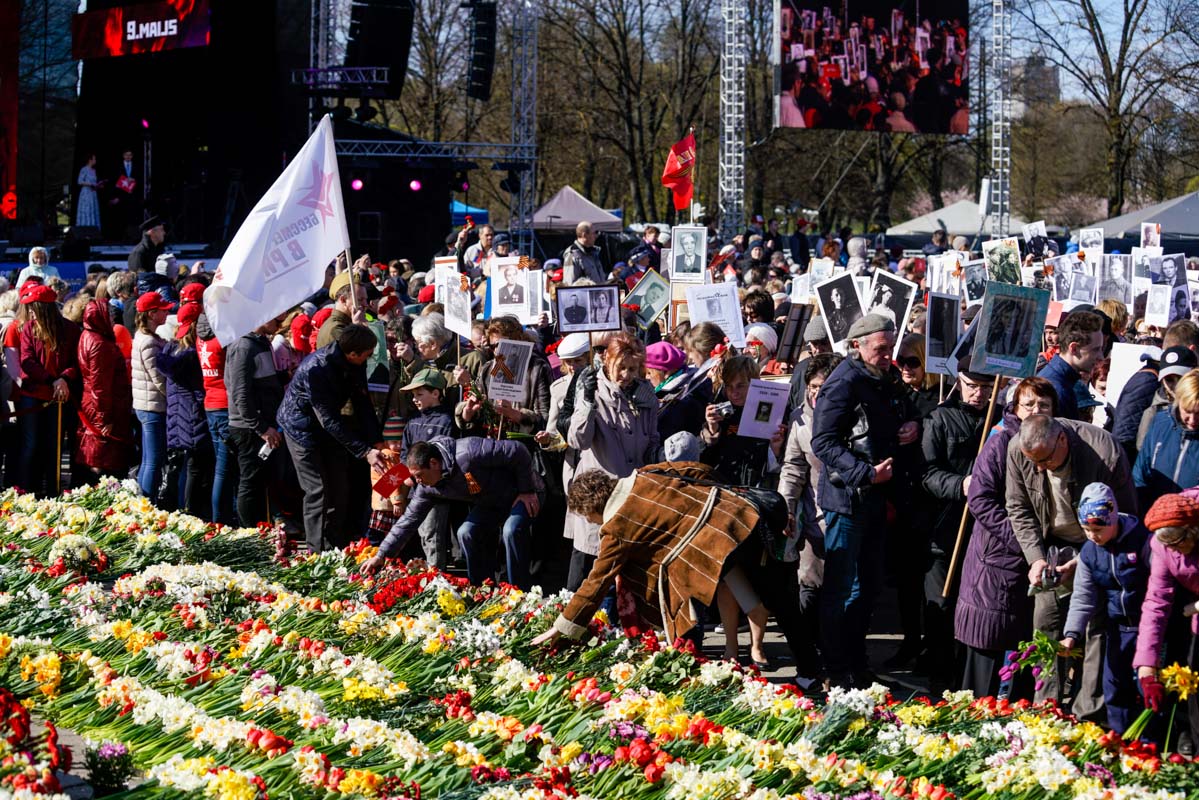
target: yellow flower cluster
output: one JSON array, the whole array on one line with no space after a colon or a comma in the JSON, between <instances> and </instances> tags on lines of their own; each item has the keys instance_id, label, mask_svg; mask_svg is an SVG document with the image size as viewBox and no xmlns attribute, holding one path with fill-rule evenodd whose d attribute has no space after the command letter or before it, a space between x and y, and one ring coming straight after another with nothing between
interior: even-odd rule
<instances>
[{"instance_id":1,"label":"yellow flower cluster","mask_svg":"<svg viewBox=\"0 0 1199 800\"><path fill-rule=\"evenodd\" d=\"M61 672L61 662L59 656L52 652L43 652L34 657L27 655L22 658L20 666L22 680L28 680L33 679L38 685L39 691L48 698L56 698L62 677Z\"/></svg>"},{"instance_id":2,"label":"yellow flower cluster","mask_svg":"<svg viewBox=\"0 0 1199 800\"><path fill-rule=\"evenodd\" d=\"M381 776L368 770L356 769L351 769L339 783L337 788L339 793L360 795L364 797L374 797L383 781Z\"/></svg>"},{"instance_id":3,"label":"yellow flower cluster","mask_svg":"<svg viewBox=\"0 0 1199 800\"><path fill-rule=\"evenodd\" d=\"M1161 669L1160 676L1166 690L1179 696L1180 700L1186 701L1192 693L1199 692L1199 674L1187 667L1177 663Z\"/></svg>"},{"instance_id":4,"label":"yellow flower cluster","mask_svg":"<svg viewBox=\"0 0 1199 800\"><path fill-rule=\"evenodd\" d=\"M208 782L205 791L206 795L217 800L256 800L258 793L257 788L246 775L236 770L229 769L217 771Z\"/></svg>"},{"instance_id":5,"label":"yellow flower cluster","mask_svg":"<svg viewBox=\"0 0 1199 800\"><path fill-rule=\"evenodd\" d=\"M376 686L354 677L348 677L342 680L344 692L343 697L344 702L363 701L374 701L391 700L409 691L406 684L402 682L389 683L386 687Z\"/></svg>"},{"instance_id":6,"label":"yellow flower cluster","mask_svg":"<svg viewBox=\"0 0 1199 800\"><path fill-rule=\"evenodd\" d=\"M0 660L6 658L11 649L13 640L12 637L2 634L0 634Z\"/></svg>"},{"instance_id":7,"label":"yellow flower cluster","mask_svg":"<svg viewBox=\"0 0 1199 800\"><path fill-rule=\"evenodd\" d=\"M901 707L895 710L895 714L904 724L923 727L926 727L935 720L937 713L937 709L932 706L924 705L912 705Z\"/></svg>"},{"instance_id":8,"label":"yellow flower cluster","mask_svg":"<svg viewBox=\"0 0 1199 800\"><path fill-rule=\"evenodd\" d=\"M466 606L464 600L451 590L444 588L438 591L437 598L438 606L447 617L453 617L461 615L466 612Z\"/></svg>"},{"instance_id":9,"label":"yellow flower cluster","mask_svg":"<svg viewBox=\"0 0 1199 800\"><path fill-rule=\"evenodd\" d=\"M458 740L444 744L442 751L451 754L455 760L455 764L460 767L489 766L487 760L474 745Z\"/></svg>"}]
</instances>

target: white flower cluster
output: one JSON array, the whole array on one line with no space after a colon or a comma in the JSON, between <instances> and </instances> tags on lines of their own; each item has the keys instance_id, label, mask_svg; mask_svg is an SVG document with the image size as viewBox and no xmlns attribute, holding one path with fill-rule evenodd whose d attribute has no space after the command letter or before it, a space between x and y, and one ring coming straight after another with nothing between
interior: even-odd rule
<instances>
[{"instance_id":1,"label":"white flower cluster","mask_svg":"<svg viewBox=\"0 0 1199 800\"><path fill-rule=\"evenodd\" d=\"M80 584L71 584L63 590L62 602L73 618L75 628L90 628L92 641L101 639L108 635L107 627L108 617L106 613L108 606L108 599L102 585L91 581Z\"/></svg>"},{"instance_id":2,"label":"white flower cluster","mask_svg":"<svg viewBox=\"0 0 1199 800\"><path fill-rule=\"evenodd\" d=\"M675 761L666 765L664 776L671 783L665 796L670 800L690 800L696 798L744 797L752 787L752 781L738 772L736 768L730 767L719 771L703 769L697 765Z\"/></svg>"},{"instance_id":3,"label":"white flower cluster","mask_svg":"<svg viewBox=\"0 0 1199 800\"><path fill-rule=\"evenodd\" d=\"M491 626L480 620L472 618L456 629L455 644L468 650L474 658L478 658L494 654L502 648L502 639Z\"/></svg>"},{"instance_id":4,"label":"white flower cluster","mask_svg":"<svg viewBox=\"0 0 1199 800\"><path fill-rule=\"evenodd\" d=\"M112 592L137 597L146 594L149 585L161 582L164 586L166 595L178 602L186 604L202 603L215 596L231 591L241 594L265 595L283 593L283 587L263 579L257 573L236 571L209 562L200 565L182 564L178 565L160 564L153 565L133 575L124 576L116 581Z\"/></svg>"},{"instance_id":5,"label":"white flower cluster","mask_svg":"<svg viewBox=\"0 0 1199 800\"><path fill-rule=\"evenodd\" d=\"M832 687L828 694L826 705L831 706L837 705L847 707L859 715L865 717L871 716L876 705L880 704L885 701L888 691L887 687L874 682L868 689L844 689L840 687Z\"/></svg>"},{"instance_id":6,"label":"white flower cluster","mask_svg":"<svg viewBox=\"0 0 1199 800\"><path fill-rule=\"evenodd\" d=\"M532 691L538 688L540 674L535 670L531 669L515 658L511 658L501 661L496 667L491 678L491 683L496 689L497 695L501 696L520 691Z\"/></svg>"},{"instance_id":7,"label":"white flower cluster","mask_svg":"<svg viewBox=\"0 0 1199 800\"><path fill-rule=\"evenodd\" d=\"M363 718L352 718L330 724L333 731L332 742L336 744L348 743L350 755L357 756L379 747L384 747L392 757L403 760L409 770L417 764L427 760L432 756L431 751L413 735L407 731L392 728L379 721Z\"/></svg>"},{"instance_id":8,"label":"white flower cluster","mask_svg":"<svg viewBox=\"0 0 1199 800\"><path fill-rule=\"evenodd\" d=\"M723 660L717 661L707 661L700 666L698 681L700 685L711 687L723 686L738 675L732 662Z\"/></svg>"}]
</instances>

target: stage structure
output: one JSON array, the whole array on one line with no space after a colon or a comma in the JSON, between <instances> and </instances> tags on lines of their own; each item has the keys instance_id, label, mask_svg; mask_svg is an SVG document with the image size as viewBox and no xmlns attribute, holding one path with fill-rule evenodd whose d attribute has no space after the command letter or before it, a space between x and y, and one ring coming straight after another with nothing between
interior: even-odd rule
<instances>
[{"instance_id":1,"label":"stage structure","mask_svg":"<svg viewBox=\"0 0 1199 800\"><path fill-rule=\"evenodd\" d=\"M508 171L507 185L510 190L510 225L516 246L521 253L531 253L533 248L532 216L535 209L537 90L537 33L538 15L534 0L519 0L514 7L512 60L511 142L438 142L398 139L337 138L338 157L349 159L402 159L407 162L435 164L449 169L479 161L491 162L494 168ZM315 96L379 97L389 78L387 67L343 67L331 65L335 50L333 0L312 0L312 32L310 46L310 68L293 72L292 82L302 86L314 96L311 105L314 112L319 108ZM347 176L352 170L352 162L343 172Z\"/></svg>"},{"instance_id":2,"label":"stage structure","mask_svg":"<svg viewBox=\"0 0 1199 800\"><path fill-rule=\"evenodd\" d=\"M992 0L992 40L990 44L992 77L991 102L991 170L990 193L991 232L993 239L1008 236L1010 221L1011 135L1011 12L1005 0Z\"/></svg>"},{"instance_id":3,"label":"stage structure","mask_svg":"<svg viewBox=\"0 0 1199 800\"><path fill-rule=\"evenodd\" d=\"M721 237L726 243L745 226L744 208L746 145L746 90L747 68L745 3L741 0L721 0L721 16L723 27L720 74L720 140L718 195Z\"/></svg>"}]
</instances>

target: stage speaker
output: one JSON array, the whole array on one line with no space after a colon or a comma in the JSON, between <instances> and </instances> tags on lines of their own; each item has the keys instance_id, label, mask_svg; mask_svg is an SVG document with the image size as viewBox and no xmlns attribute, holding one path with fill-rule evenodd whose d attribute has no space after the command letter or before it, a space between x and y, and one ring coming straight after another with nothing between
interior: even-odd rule
<instances>
[{"instance_id":1,"label":"stage speaker","mask_svg":"<svg viewBox=\"0 0 1199 800\"><path fill-rule=\"evenodd\" d=\"M352 5L345 66L358 67L389 67L389 82L384 96L389 99L399 99L407 69L414 22L414 4L412 0L356 0Z\"/></svg>"},{"instance_id":2,"label":"stage speaker","mask_svg":"<svg viewBox=\"0 0 1199 800\"><path fill-rule=\"evenodd\" d=\"M485 101L489 100L491 95L491 85L495 62L497 16L495 0L476 0L471 5L471 45L469 79L467 94L469 98Z\"/></svg>"}]
</instances>

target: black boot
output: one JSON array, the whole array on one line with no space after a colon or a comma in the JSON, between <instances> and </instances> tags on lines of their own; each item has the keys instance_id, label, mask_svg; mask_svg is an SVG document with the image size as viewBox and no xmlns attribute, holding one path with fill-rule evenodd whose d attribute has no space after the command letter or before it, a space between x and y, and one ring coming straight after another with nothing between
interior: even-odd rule
<instances>
[{"instance_id":1,"label":"black boot","mask_svg":"<svg viewBox=\"0 0 1199 800\"><path fill-rule=\"evenodd\" d=\"M167 450L167 458L163 468L162 479L157 494L155 503L158 509L169 512L177 510L180 491L180 480L186 464L187 450L175 448Z\"/></svg>"}]
</instances>

